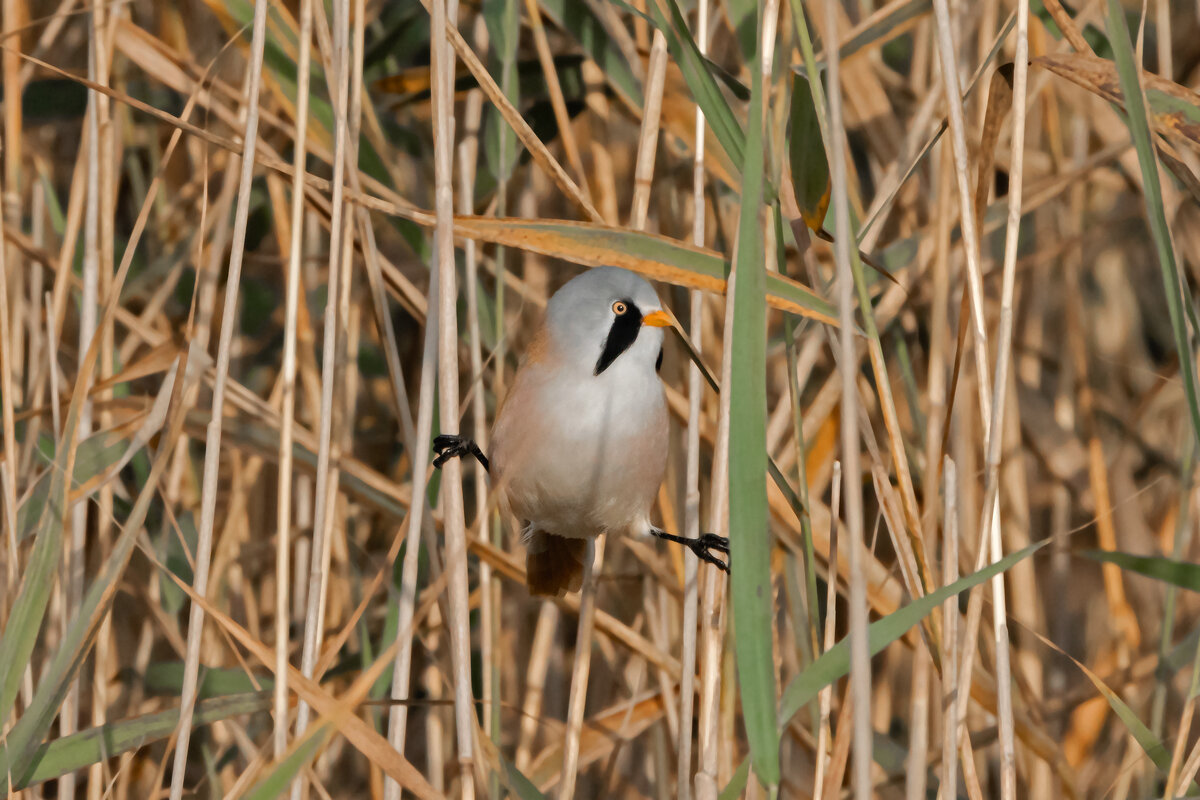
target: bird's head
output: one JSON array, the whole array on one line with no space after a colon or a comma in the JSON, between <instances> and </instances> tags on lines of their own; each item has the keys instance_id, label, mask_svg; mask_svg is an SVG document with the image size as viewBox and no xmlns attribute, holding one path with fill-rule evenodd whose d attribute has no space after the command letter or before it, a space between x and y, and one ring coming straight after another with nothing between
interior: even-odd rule
<instances>
[{"instance_id":1,"label":"bird's head","mask_svg":"<svg viewBox=\"0 0 1200 800\"><path fill-rule=\"evenodd\" d=\"M654 370L660 365L663 339L662 328L671 325L671 317L663 310L657 294L648 282L633 272L615 267L598 267L587 271L568 282L550 299L547 309L548 332L562 356L572 362L587 366L593 375L602 376L617 365L623 370Z\"/></svg>"}]
</instances>

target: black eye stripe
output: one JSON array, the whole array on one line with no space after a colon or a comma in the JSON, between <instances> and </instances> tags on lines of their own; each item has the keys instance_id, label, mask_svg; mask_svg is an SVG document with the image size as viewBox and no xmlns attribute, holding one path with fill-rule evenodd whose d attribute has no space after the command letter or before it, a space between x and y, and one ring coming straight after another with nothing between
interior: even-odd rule
<instances>
[{"instance_id":1,"label":"black eye stripe","mask_svg":"<svg viewBox=\"0 0 1200 800\"><path fill-rule=\"evenodd\" d=\"M606 338L601 355L594 368L594 374L599 375L604 371L624 352L635 343L642 324L643 316L639 309L630 301L622 301L627 307L627 312L616 316Z\"/></svg>"}]
</instances>

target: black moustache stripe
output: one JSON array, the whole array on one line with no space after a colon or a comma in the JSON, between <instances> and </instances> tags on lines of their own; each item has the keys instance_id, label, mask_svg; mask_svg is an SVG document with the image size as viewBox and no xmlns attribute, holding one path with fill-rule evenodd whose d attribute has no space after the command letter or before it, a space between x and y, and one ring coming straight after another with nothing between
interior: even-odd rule
<instances>
[{"instance_id":1,"label":"black moustache stripe","mask_svg":"<svg viewBox=\"0 0 1200 800\"><path fill-rule=\"evenodd\" d=\"M643 316L639 309L630 301L626 300L627 313L616 316L606 338L603 350L595 366L594 374L598 376L606 370L617 358L634 344L642 326Z\"/></svg>"}]
</instances>

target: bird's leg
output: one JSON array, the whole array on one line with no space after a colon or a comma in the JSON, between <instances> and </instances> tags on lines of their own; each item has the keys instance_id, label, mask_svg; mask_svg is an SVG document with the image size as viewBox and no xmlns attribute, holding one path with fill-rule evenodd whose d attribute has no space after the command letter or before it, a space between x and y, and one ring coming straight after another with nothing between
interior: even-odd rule
<instances>
[{"instance_id":1,"label":"bird's leg","mask_svg":"<svg viewBox=\"0 0 1200 800\"><path fill-rule=\"evenodd\" d=\"M703 534L697 538L683 537L671 534L656 528L651 527L651 534L660 539L680 544L690 549L700 560L711 564L728 573L730 568L727 562L717 557L710 552L712 550L729 555L729 543L727 538L710 533Z\"/></svg>"},{"instance_id":2,"label":"bird's leg","mask_svg":"<svg viewBox=\"0 0 1200 800\"><path fill-rule=\"evenodd\" d=\"M438 454L433 463L435 467L441 468L450 458L472 456L484 467L485 471L491 472L489 461L479 447L472 439L457 435L439 435L433 440L432 449Z\"/></svg>"}]
</instances>

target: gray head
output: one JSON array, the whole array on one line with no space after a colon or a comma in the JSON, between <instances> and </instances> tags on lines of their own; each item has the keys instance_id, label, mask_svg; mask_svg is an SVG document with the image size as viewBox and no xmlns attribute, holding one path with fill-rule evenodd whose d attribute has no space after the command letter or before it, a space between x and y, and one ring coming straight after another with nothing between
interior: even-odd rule
<instances>
[{"instance_id":1,"label":"gray head","mask_svg":"<svg viewBox=\"0 0 1200 800\"><path fill-rule=\"evenodd\" d=\"M566 360L587 368L590 373L597 376L610 373L610 368L621 370L655 370L661 354L663 334L660 328L670 324L670 318L662 309L658 296L648 282L633 272L615 267L598 267L587 271L568 282L552 296L548 304L546 321L553 341Z\"/></svg>"}]
</instances>

